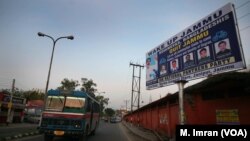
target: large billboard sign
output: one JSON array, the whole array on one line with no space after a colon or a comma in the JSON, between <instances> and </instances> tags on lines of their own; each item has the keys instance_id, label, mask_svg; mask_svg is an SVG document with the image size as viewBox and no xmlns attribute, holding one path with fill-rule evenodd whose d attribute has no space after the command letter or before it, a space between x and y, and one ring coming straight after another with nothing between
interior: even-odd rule
<instances>
[{"instance_id":1,"label":"large billboard sign","mask_svg":"<svg viewBox=\"0 0 250 141\"><path fill-rule=\"evenodd\" d=\"M233 4L230 3L217 10L174 36L153 49L146 53L146 85L147 89L153 89L174 84L176 81L183 80L187 81L204 77L215 74L242 69L246 67L240 40Z\"/></svg>"}]
</instances>

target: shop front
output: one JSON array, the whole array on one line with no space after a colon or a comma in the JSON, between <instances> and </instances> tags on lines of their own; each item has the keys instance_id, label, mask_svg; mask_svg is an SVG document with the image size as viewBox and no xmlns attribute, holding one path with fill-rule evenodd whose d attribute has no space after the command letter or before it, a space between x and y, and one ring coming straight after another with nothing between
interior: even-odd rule
<instances>
[{"instance_id":1,"label":"shop front","mask_svg":"<svg viewBox=\"0 0 250 141\"><path fill-rule=\"evenodd\" d=\"M7 119L7 118L9 115L10 123L19 123L23 121L24 116L24 112L26 100L25 98L15 97L12 98L12 102L10 102L11 96L2 92L0 92L0 123L6 123ZM10 113L8 116L8 111L10 108Z\"/></svg>"}]
</instances>

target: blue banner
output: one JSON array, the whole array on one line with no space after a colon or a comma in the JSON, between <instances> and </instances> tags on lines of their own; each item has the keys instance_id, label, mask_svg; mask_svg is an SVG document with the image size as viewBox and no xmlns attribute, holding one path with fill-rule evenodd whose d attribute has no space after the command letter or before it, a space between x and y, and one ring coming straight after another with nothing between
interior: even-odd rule
<instances>
[{"instance_id":1,"label":"blue banner","mask_svg":"<svg viewBox=\"0 0 250 141\"><path fill-rule=\"evenodd\" d=\"M177 80L185 80L187 81L225 72L237 70L241 69L246 67L242 49L239 36L238 29L236 25L236 20L235 13L233 5L230 3L204 18L168 40L164 42L146 54L146 85L147 89L153 89L165 86L174 84Z\"/></svg>"}]
</instances>

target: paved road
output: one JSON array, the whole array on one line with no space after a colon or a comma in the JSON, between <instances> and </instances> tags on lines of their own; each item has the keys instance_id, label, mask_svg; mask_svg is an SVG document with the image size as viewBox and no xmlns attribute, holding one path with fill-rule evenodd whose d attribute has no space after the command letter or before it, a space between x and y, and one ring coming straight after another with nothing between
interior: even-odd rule
<instances>
[{"instance_id":1,"label":"paved road","mask_svg":"<svg viewBox=\"0 0 250 141\"><path fill-rule=\"evenodd\" d=\"M123 123L109 123L101 122L99 127L97 131L95 136L90 136L88 137L88 141L112 141L110 140L117 141L143 141L142 139L137 136L136 136L129 131L126 127L121 124ZM16 140L17 141L43 141L43 137L42 135L38 135L36 136L28 137ZM58 138L54 138L54 141L70 141L73 139L67 138L69 139Z\"/></svg>"},{"instance_id":2,"label":"paved road","mask_svg":"<svg viewBox=\"0 0 250 141\"><path fill-rule=\"evenodd\" d=\"M38 131L36 130L38 125L36 124L22 123L18 123L20 124L11 124L8 126L4 125L6 124L1 124L0 127L0 140L5 137L17 135L17 133L19 134L23 133L32 132Z\"/></svg>"}]
</instances>

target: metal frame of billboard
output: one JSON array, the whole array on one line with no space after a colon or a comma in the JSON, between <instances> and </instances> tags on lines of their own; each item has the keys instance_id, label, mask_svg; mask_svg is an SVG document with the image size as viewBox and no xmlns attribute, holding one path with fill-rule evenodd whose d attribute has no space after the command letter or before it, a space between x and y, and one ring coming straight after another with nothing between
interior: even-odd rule
<instances>
[{"instance_id":1,"label":"metal frame of billboard","mask_svg":"<svg viewBox=\"0 0 250 141\"><path fill-rule=\"evenodd\" d=\"M148 90L166 86L174 84L178 81L188 81L216 74L243 69L247 67L246 66L237 22L234 5L230 3L213 12L204 18L200 20L161 44L150 51L146 53L146 86Z\"/></svg>"}]
</instances>

